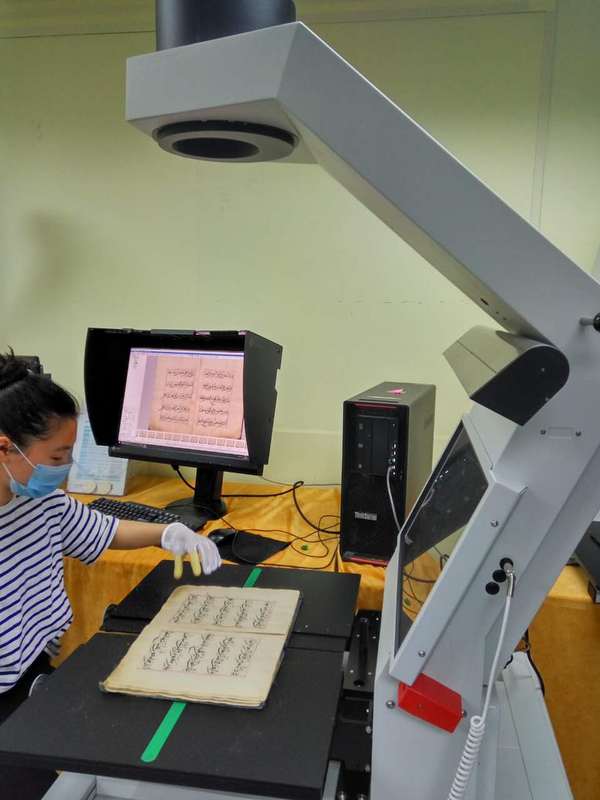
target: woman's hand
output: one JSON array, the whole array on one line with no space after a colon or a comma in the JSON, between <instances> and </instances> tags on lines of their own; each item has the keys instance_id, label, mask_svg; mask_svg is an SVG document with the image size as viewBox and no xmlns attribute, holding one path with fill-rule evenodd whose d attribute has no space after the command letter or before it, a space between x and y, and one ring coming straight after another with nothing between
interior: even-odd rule
<instances>
[{"instance_id":1,"label":"woman's hand","mask_svg":"<svg viewBox=\"0 0 600 800\"><path fill-rule=\"evenodd\" d=\"M181 578L183 569L183 556L189 554L194 575L199 576L202 570L209 575L221 566L221 560L218 549L214 543L206 537L198 534L180 522L175 522L167 526L161 535L161 547L173 553L175 557L174 577L177 579Z\"/></svg>"}]
</instances>

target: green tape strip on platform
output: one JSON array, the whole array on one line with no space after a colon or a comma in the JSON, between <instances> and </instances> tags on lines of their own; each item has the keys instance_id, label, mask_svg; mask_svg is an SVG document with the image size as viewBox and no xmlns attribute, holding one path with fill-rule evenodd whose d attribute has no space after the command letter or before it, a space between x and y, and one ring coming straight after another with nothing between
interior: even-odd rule
<instances>
[{"instance_id":1,"label":"green tape strip on platform","mask_svg":"<svg viewBox=\"0 0 600 800\"><path fill-rule=\"evenodd\" d=\"M151 763L157 758L186 706L186 702L177 701L179 702L173 702L164 717L141 756L141 760L146 763Z\"/></svg>"},{"instance_id":2,"label":"green tape strip on platform","mask_svg":"<svg viewBox=\"0 0 600 800\"><path fill-rule=\"evenodd\" d=\"M257 580L261 573L262 569L257 567L253 569L246 580L244 584L244 588L248 587L252 587L256 584Z\"/></svg>"}]
</instances>

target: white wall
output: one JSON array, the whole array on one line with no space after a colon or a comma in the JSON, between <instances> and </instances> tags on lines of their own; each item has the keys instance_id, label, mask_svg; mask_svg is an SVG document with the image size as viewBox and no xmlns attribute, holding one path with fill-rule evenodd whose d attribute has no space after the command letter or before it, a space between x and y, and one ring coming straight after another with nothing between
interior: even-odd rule
<instances>
[{"instance_id":1,"label":"white wall","mask_svg":"<svg viewBox=\"0 0 600 800\"><path fill-rule=\"evenodd\" d=\"M0 347L39 355L56 378L81 396L83 346L87 326L250 328L285 345L271 464L266 474L278 479L339 480L341 407L343 399L384 379L437 384L436 424L437 453L469 403L441 354L468 326L489 321L482 313L317 167L277 164L232 166L191 162L169 156L123 121L125 59L154 48L153 32L137 32L119 16L118 3L95 3L93 19L69 16L72 0L54 3L55 17L14 16L6 2L0 5ZM531 2L425 3L414 13L405 2L328 3L319 15L315 3L302 3L318 32L518 210L587 270L591 268L598 246L600 154L599 52L600 4L585 0ZM137 3L132 8L147 20L148 4ZM22 3L29 13L36 3Z\"/></svg>"}]
</instances>

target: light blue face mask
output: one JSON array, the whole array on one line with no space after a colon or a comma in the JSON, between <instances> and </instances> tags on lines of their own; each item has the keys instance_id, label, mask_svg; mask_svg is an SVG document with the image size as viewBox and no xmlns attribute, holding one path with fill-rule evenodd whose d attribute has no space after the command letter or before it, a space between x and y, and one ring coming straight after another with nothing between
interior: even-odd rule
<instances>
[{"instance_id":1,"label":"light blue face mask","mask_svg":"<svg viewBox=\"0 0 600 800\"><path fill-rule=\"evenodd\" d=\"M13 445L33 468L33 472L26 485L14 479L7 467L3 465L5 470L10 478L10 489L13 494L34 498L39 498L48 495L59 487L67 478L72 464L68 463L63 465L51 466L42 464L34 465L26 455L17 446Z\"/></svg>"}]
</instances>

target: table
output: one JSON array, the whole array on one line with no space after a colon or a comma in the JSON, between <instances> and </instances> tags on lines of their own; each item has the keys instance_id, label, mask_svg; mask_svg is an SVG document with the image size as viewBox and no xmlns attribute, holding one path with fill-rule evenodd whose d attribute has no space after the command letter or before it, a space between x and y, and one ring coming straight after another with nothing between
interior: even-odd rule
<instances>
[{"instance_id":1,"label":"table","mask_svg":"<svg viewBox=\"0 0 600 800\"><path fill-rule=\"evenodd\" d=\"M564 568L530 627L533 657L542 674L546 687L546 702L574 796L578 800L595 800L600 793L600 607L592 602L587 590L588 579L582 568L569 566Z\"/></svg>"},{"instance_id":2,"label":"table","mask_svg":"<svg viewBox=\"0 0 600 800\"><path fill-rule=\"evenodd\" d=\"M533 622L530 631L533 656L546 684L546 702L576 800L596 800L600 785L600 735L597 724L600 716L600 607L593 604L587 592L587 579L580 567L565 567ZM383 568L343 562L339 556L336 536L324 536L321 545L296 510L290 493L266 497L287 489L273 484L225 484L224 494L263 494L256 498L233 497L226 500L228 507L226 518L232 525L284 540L291 539L286 530L304 538L269 559L269 566L298 567L359 574L361 578L358 608L381 609L385 573ZM158 548L147 548L136 551L109 550L90 568L70 558L65 558L65 582L75 616L74 623L64 637L59 663L79 645L89 640L99 628L107 605L120 602L160 561L171 556ZM130 482L127 499L158 506L190 495L190 491L180 480L154 476L135 476ZM303 512L315 524L324 516L339 514L340 491L338 487L302 487L296 493ZM322 527L336 523L336 516L323 518ZM206 526L206 531L225 526L221 520ZM85 502L94 498L75 495Z\"/></svg>"}]
</instances>

